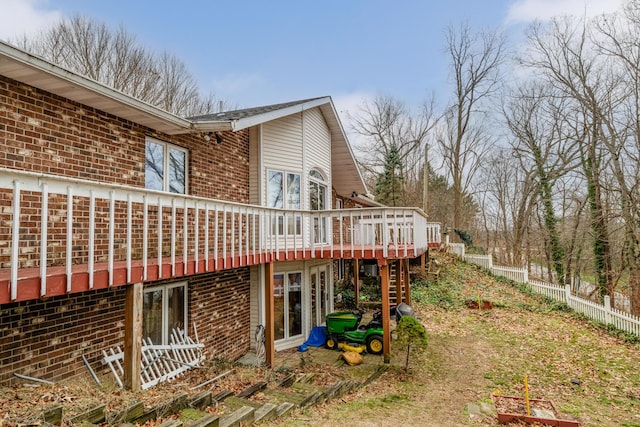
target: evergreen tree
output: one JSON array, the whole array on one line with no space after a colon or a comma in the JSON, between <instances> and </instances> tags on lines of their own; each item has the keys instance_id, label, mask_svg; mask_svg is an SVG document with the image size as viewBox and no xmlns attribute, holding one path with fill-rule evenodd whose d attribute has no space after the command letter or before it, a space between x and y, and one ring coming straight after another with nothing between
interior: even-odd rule
<instances>
[{"instance_id":1,"label":"evergreen tree","mask_svg":"<svg viewBox=\"0 0 640 427\"><path fill-rule=\"evenodd\" d=\"M427 349L427 339L425 327L415 318L411 316L404 316L399 320L396 330L399 345L406 348L405 367L405 371L408 370L410 355L414 351Z\"/></svg>"},{"instance_id":2,"label":"evergreen tree","mask_svg":"<svg viewBox=\"0 0 640 427\"><path fill-rule=\"evenodd\" d=\"M383 171L377 178L375 186L375 195L378 202L391 206L403 206L404 196L402 170L402 165L397 145L392 144L385 158L385 162Z\"/></svg>"}]
</instances>

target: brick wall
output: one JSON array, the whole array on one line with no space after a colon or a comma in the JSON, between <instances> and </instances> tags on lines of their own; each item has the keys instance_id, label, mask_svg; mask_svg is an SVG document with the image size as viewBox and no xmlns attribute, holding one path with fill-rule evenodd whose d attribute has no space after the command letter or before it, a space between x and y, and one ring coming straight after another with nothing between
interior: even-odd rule
<instances>
[{"instance_id":1,"label":"brick wall","mask_svg":"<svg viewBox=\"0 0 640 427\"><path fill-rule=\"evenodd\" d=\"M190 280L191 290L189 299L190 311L190 328L194 321L197 327L200 340L204 342L208 352L207 358L221 358L231 360L236 360L248 352L253 335L250 330L250 277L249 268L242 268L210 274L197 276Z\"/></svg>"},{"instance_id":2,"label":"brick wall","mask_svg":"<svg viewBox=\"0 0 640 427\"><path fill-rule=\"evenodd\" d=\"M188 313L188 334L193 337L193 325L195 322L200 342L205 343L206 359L219 358L234 361L248 352L250 347L250 269L247 267L202 274L189 277ZM171 284L172 279L146 283L144 287Z\"/></svg>"},{"instance_id":3,"label":"brick wall","mask_svg":"<svg viewBox=\"0 0 640 427\"><path fill-rule=\"evenodd\" d=\"M189 153L189 194L247 204L249 196L249 131L222 132L222 143L206 142L201 134L167 135L0 76L0 167L38 172L144 188L145 139L150 137L185 148ZM10 382L16 372L56 381L74 374L88 373L81 360L83 352L95 369L100 369L100 349L123 344L124 288L118 288L0 306L0 384ZM207 344L208 357L222 357L234 360L249 350L249 273L247 268L199 276L190 279L190 327L195 320L201 340ZM25 236L20 243L21 267L39 266L39 248L40 196L22 192L21 226ZM49 236L48 265L64 265L67 198L52 195L49 200ZM75 197L74 202L74 265L87 263L88 219L86 215L87 199ZM7 244L11 223L11 192L0 191L0 268L6 268L8 260ZM134 206L133 255L141 255L141 207ZM96 231L96 262L106 261L108 236L105 232ZM121 227L115 231L116 261L124 259L126 251L126 230ZM96 204L97 225L108 225L108 203L99 200ZM116 218L126 215L126 203L117 203ZM150 256L154 256L157 242L150 240ZM176 252L181 254L182 237L178 235ZM169 233L163 232L163 241L170 243ZM203 248L204 236L201 230L199 247ZM155 227L156 218L150 217L150 227Z\"/></svg>"},{"instance_id":4,"label":"brick wall","mask_svg":"<svg viewBox=\"0 0 640 427\"><path fill-rule=\"evenodd\" d=\"M207 143L200 133L173 136L160 133L153 130L0 76L0 142L2 146L0 153L0 167L40 172L105 182L144 187L145 138L149 136L185 148L189 150L189 193L198 196L248 203L249 138L248 130L236 132L222 132L222 143L218 144L213 140Z\"/></svg>"},{"instance_id":5,"label":"brick wall","mask_svg":"<svg viewBox=\"0 0 640 427\"><path fill-rule=\"evenodd\" d=\"M107 373L107 368L101 365L101 350L124 345L124 316L125 286L107 290L87 292L52 298L45 301L35 301L7 304L0 307L0 386L17 382L14 372L49 380L56 381L89 374L81 359L83 353L97 373ZM207 358L221 358L234 361L249 351L250 340L249 307L249 268L244 268L196 276L189 280L189 334L193 336L192 324L196 323L199 339L204 343ZM170 282L163 281L146 284L152 286Z\"/></svg>"},{"instance_id":6,"label":"brick wall","mask_svg":"<svg viewBox=\"0 0 640 427\"><path fill-rule=\"evenodd\" d=\"M88 373L80 356L84 354L95 370L101 369L101 350L110 346L122 345L124 337L124 309L125 287L107 290L86 292L36 301L23 302L1 305L0 311L0 385L15 382L14 372L52 381L56 381L83 373Z\"/></svg>"},{"instance_id":7,"label":"brick wall","mask_svg":"<svg viewBox=\"0 0 640 427\"><path fill-rule=\"evenodd\" d=\"M99 111L0 76L0 167L38 172L144 188L145 141L147 136L185 148L189 151L189 194L247 204L249 195L249 131L222 132L222 143L206 142L200 133L181 135L166 135ZM22 196L21 225L20 260L22 268L39 267L40 195L23 191ZM65 197L53 194L49 199L48 266L65 265L67 209ZM116 202L115 261L125 260L127 245L132 246L134 259L142 256L142 208L140 204L133 205L133 235L131 244L126 241L126 228L120 218L126 218L126 203ZM87 264L88 220L88 198L74 197L73 263ZM96 229L95 262L106 262L108 254L108 222L109 208L107 200L97 200L96 205ZM0 268L7 268L9 260L8 239L11 226L11 191L0 191ZM157 245L153 237L148 241L149 256L156 257ZM162 240L170 242L170 224L166 220ZM155 230L156 218L151 211L150 227ZM182 253L182 238L177 238L177 252ZM201 230L200 247L204 247L204 234ZM165 215L171 210L166 206Z\"/></svg>"}]
</instances>

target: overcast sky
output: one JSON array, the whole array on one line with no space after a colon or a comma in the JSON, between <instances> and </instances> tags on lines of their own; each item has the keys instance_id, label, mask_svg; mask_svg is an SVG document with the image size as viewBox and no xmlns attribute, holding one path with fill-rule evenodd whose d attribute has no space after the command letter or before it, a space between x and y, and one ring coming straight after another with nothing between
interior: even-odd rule
<instances>
[{"instance_id":1,"label":"overcast sky","mask_svg":"<svg viewBox=\"0 0 640 427\"><path fill-rule=\"evenodd\" d=\"M476 29L502 27L515 39L529 22L560 14L593 15L618 9L622 0L331 0L317 1L295 0L241 0L179 1L153 0L0 0L0 39L7 40L25 33L34 33L64 17L79 14L100 20L115 27L122 25L153 51L169 50L184 61L205 92L213 91L217 96L241 107L256 106L327 95L332 96L338 109L354 111L362 100L379 94L390 95L406 102L409 107L416 107L432 92L446 96L447 60L444 50L445 27L466 22Z\"/></svg>"}]
</instances>

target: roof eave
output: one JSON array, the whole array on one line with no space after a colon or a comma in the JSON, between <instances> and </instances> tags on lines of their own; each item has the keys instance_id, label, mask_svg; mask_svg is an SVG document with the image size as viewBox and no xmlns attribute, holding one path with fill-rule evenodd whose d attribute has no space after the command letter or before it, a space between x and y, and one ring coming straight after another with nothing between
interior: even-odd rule
<instances>
[{"instance_id":1,"label":"roof eave","mask_svg":"<svg viewBox=\"0 0 640 427\"><path fill-rule=\"evenodd\" d=\"M11 45L0 41L0 68L3 74L10 78L52 93L82 104L161 131L170 134L174 134L188 132L193 129L192 123L188 120L175 115L90 79L86 78L15 47Z\"/></svg>"},{"instance_id":2,"label":"roof eave","mask_svg":"<svg viewBox=\"0 0 640 427\"><path fill-rule=\"evenodd\" d=\"M199 122L195 121L197 122L192 122L193 130L195 131L206 132L231 131L235 130L231 121L205 121Z\"/></svg>"}]
</instances>

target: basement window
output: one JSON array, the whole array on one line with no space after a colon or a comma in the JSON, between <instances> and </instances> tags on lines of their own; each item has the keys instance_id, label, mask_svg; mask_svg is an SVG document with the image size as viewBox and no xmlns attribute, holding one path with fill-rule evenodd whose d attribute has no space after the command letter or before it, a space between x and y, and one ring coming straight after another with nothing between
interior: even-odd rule
<instances>
[{"instance_id":1,"label":"basement window","mask_svg":"<svg viewBox=\"0 0 640 427\"><path fill-rule=\"evenodd\" d=\"M169 338L173 328L186 334L187 314L187 282L182 283L151 287L144 290L143 299L143 324L142 326L144 339L150 338L154 345L166 345L170 342Z\"/></svg>"}]
</instances>

